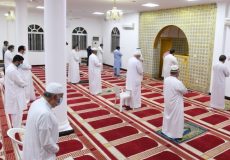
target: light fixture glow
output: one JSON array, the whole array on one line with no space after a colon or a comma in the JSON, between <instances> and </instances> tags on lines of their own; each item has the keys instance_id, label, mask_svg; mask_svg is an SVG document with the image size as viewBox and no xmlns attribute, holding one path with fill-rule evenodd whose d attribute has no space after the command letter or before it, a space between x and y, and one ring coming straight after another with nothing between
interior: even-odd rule
<instances>
[{"instance_id":1,"label":"light fixture glow","mask_svg":"<svg viewBox=\"0 0 230 160\"><path fill-rule=\"evenodd\" d=\"M44 6L38 6L35 8L40 9L44 9Z\"/></svg>"},{"instance_id":2,"label":"light fixture glow","mask_svg":"<svg viewBox=\"0 0 230 160\"><path fill-rule=\"evenodd\" d=\"M8 21L12 21L15 20L15 15L13 10L10 10L10 11L4 14L4 15Z\"/></svg>"},{"instance_id":3,"label":"light fixture glow","mask_svg":"<svg viewBox=\"0 0 230 160\"><path fill-rule=\"evenodd\" d=\"M158 4L150 3L145 3L147 4L142 4L142 6L147 7L152 7L150 8L160 6Z\"/></svg>"},{"instance_id":4,"label":"light fixture glow","mask_svg":"<svg viewBox=\"0 0 230 160\"><path fill-rule=\"evenodd\" d=\"M103 15L105 13L99 12L95 12L91 14L98 15Z\"/></svg>"},{"instance_id":5,"label":"light fixture glow","mask_svg":"<svg viewBox=\"0 0 230 160\"><path fill-rule=\"evenodd\" d=\"M6 16L6 17L10 15L7 13L5 13L4 16Z\"/></svg>"},{"instance_id":6,"label":"light fixture glow","mask_svg":"<svg viewBox=\"0 0 230 160\"><path fill-rule=\"evenodd\" d=\"M188 0L186 1L191 2L197 1L199 0Z\"/></svg>"},{"instance_id":7,"label":"light fixture glow","mask_svg":"<svg viewBox=\"0 0 230 160\"><path fill-rule=\"evenodd\" d=\"M121 18L123 14L122 10L118 10L116 6L115 8L116 2L116 0L114 0L114 2L112 10L108 10L106 13L106 19L109 20L117 20L121 19Z\"/></svg>"}]
</instances>

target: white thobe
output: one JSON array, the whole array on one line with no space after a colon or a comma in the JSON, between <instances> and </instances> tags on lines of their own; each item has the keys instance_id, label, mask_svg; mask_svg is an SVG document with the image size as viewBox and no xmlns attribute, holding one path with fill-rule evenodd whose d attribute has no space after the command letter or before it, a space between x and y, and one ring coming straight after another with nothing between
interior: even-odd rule
<instances>
[{"instance_id":1,"label":"white thobe","mask_svg":"<svg viewBox=\"0 0 230 160\"><path fill-rule=\"evenodd\" d=\"M213 80L211 92L211 99L210 106L214 108L223 109L225 108L225 81L226 77L229 77L230 73L229 74L229 70L225 64L221 62L218 62L217 64L213 66Z\"/></svg>"},{"instance_id":2,"label":"white thobe","mask_svg":"<svg viewBox=\"0 0 230 160\"><path fill-rule=\"evenodd\" d=\"M4 58L4 63L5 69L11 64L14 56L14 53L9 50L8 49L5 53Z\"/></svg>"},{"instance_id":3,"label":"white thobe","mask_svg":"<svg viewBox=\"0 0 230 160\"><path fill-rule=\"evenodd\" d=\"M184 125L184 107L183 94L187 93L187 89L186 88L181 81L176 78L177 77L169 76L171 77L167 77L164 82L164 106L163 121L162 132L166 135L171 138L181 138L183 137Z\"/></svg>"},{"instance_id":4,"label":"white thobe","mask_svg":"<svg viewBox=\"0 0 230 160\"><path fill-rule=\"evenodd\" d=\"M80 80L80 73L79 69L80 57L80 52L77 52L77 51L73 49L70 55L69 69L68 80L69 82L74 83L78 83Z\"/></svg>"},{"instance_id":5,"label":"white thobe","mask_svg":"<svg viewBox=\"0 0 230 160\"><path fill-rule=\"evenodd\" d=\"M143 79L143 68L141 60L140 60L135 57L133 57L129 59L128 63L126 81L126 88L127 90L131 90L131 96L130 103L126 104L132 108L140 108L141 106L141 83Z\"/></svg>"},{"instance_id":6,"label":"white thobe","mask_svg":"<svg viewBox=\"0 0 230 160\"><path fill-rule=\"evenodd\" d=\"M30 100L35 100L36 98L34 88L32 77L32 75L31 68L32 68L28 61L27 55L24 54L24 55L20 53L17 54L21 56L24 58L23 64L19 67L19 70L22 74L24 79L28 84L27 88L26 86L25 89L25 93L27 102L32 101Z\"/></svg>"},{"instance_id":7,"label":"white thobe","mask_svg":"<svg viewBox=\"0 0 230 160\"><path fill-rule=\"evenodd\" d=\"M58 122L56 117L51 109L51 107L47 101L42 97L41 98L33 102L29 110L26 125L24 138L23 145L23 160L55 160L56 158L56 154L59 150L59 148L57 144L59 135L58 128Z\"/></svg>"},{"instance_id":8,"label":"white thobe","mask_svg":"<svg viewBox=\"0 0 230 160\"><path fill-rule=\"evenodd\" d=\"M99 46L98 48L97 55L100 63L103 64L103 53L104 53L103 49ZM103 70L103 65L101 65L101 70Z\"/></svg>"},{"instance_id":9,"label":"white thobe","mask_svg":"<svg viewBox=\"0 0 230 160\"><path fill-rule=\"evenodd\" d=\"M164 80L165 79L170 76L170 72L172 64L173 65L178 65L178 61L177 61L176 57L171 54L166 54L166 55L163 60L162 76L163 78L164 76Z\"/></svg>"},{"instance_id":10,"label":"white thobe","mask_svg":"<svg viewBox=\"0 0 230 160\"><path fill-rule=\"evenodd\" d=\"M89 81L89 90L91 94L95 95L102 92L101 75L101 65L102 65L99 61L98 57L94 54L91 54L89 57L88 75Z\"/></svg>"},{"instance_id":11,"label":"white thobe","mask_svg":"<svg viewBox=\"0 0 230 160\"><path fill-rule=\"evenodd\" d=\"M12 119L12 123L13 127L21 127L22 117L23 110L26 108L26 100L25 96L24 87L26 87L27 84L26 83L23 79L21 73L19 72L17 67L12 63L7 67L5 77L5 109L6 113L10 114Z\"/></svg>"}]
</instances>

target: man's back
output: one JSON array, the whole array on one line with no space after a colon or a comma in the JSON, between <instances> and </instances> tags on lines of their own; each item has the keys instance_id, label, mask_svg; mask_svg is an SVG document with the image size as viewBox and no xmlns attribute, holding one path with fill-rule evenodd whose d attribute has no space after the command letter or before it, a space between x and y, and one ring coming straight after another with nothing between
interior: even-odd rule
<instances>
[{"instance_id":1,"label":"man's back","mask_svg":"<svg viewBox=\"0 0 230 160\"><path fill-rule=\"evenodd\" d=\"M217 64L213 66L213 76L215 80L216 78L216 82L220 83L224 83L225 82L225 78L229 76L229 71L227 67L226 67L224 63L220 62L217 63Z\"/></svg>"},{"instance_id":2,"label":"man's back","mask_svg":"<svg viewBox=\"0 0 230 160\"><path fill-rule=\"evenodd\" d=\"M164 78L166 78L170 76L170 67L173 65L177 65L178 63L176 57L171 54L169 54L165 56L164 59L163 70L163 74Z\"/></svg>"}]
</instances>

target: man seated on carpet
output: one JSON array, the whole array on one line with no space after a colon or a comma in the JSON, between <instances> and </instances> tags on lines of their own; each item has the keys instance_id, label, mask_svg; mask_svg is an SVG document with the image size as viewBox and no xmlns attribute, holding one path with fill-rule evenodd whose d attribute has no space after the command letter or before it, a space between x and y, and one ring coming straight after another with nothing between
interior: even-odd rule
<instances>
[{"instance_id":1,"label":"man seated on carpet","mask_svg":"<svg viewBox=\"0 0 230 160\"><path fill-rule=\"evenodd\" d=\"M56 153L60 150L57 144L59 135L58 128L58 121L55 115L52 110L52 109L61 104L63 97L64 90L62 85L58 83L49 83L46 88L46 90L41 98L37 100L32 103L28 113L28 117L27 119L24 139L23 144L23 160L56 160Z\"/></svg>"},{"instance_id":2,"label":"man seated on carpet","mask_svg":"<svg viewBox=\"0 0 230 160\"><path fill-rule=\"evenodd\" d=\"M170 72L171 76L167 77L164 81L164 100L165 104L163 116L163 121L162 132L167 136L174 139L181 138L183 137L184 127L184 106L183 95L187 93L187 90L183 83L179 80L178 81L179 71L179 67L176 65L172 65L171 68Z\"/></svg>"}]
</instances>

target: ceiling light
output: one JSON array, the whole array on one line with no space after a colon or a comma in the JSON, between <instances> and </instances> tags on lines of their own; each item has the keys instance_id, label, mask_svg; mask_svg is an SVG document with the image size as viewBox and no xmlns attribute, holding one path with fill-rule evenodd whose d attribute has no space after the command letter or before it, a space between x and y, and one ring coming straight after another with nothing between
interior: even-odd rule
<instances>
[{"instance_id":1,"label":"ceiling light","mask_svg":"<svg viewBox=\"0 0 230 160\"><path fill-rule=\"evenodd\" d=\"M142 4L142 6L147 7L155 7L160 6L158 4L150 3L145 3L147 4Z\"/></svg>"},{"instance_id":2,"label":"ceiling light","mask_svg":"<svg viewBox=\"0 0 230 160\"><path fill-rule=\"evenodd\" d=\"M5 13L4 16L6 16L6 17L10 15L7 13Z\"/></svg>"},{"instance_id":3,"label":"ceiling light","mask_svg":"<svg viewBox=\"0 0 230 160\"><path fill-rule=\"evenodd\" d=\"M44 9L44 6L38 6L35 8L40 9Z\"/></svg>"},{"instance_id":4,"label":"ceiling light","mask_svg":"<svg viewBox=\"0 0 230 160\"><path fill-rule=\"evenodd\" d=\"M12 21L15 20L15 15L13 10L10 10L10 11L4 14L4 15L8 21Z\"/></svg>"},{"instance_id":5,"label":"ceiling light","mask_svg":"<svg viewBox=\"0 0 230 160\"><path fill-rule=\"evenodd\" d=\"M115 7L116 3L116 0L114 0L113 6L112 10L108 10L106 14L106 19L111 20L117 20L121 19L121 18L123 14L123 12L122 11L117 9L117 7Z\"/></svg>"},{"instance_id":6,"label":"ceiling light","mask_svg":"<svg viewBox=\"0 0 230 160\"><path fill-rule=\"evenodd\" d=\"M186 0L189 2L197 1L199 0Z\"/></svg>"},{"instance_id":7,"label":"ceiling light","mask_svg":"<svg viewBox=\"0 0 230 160\"><path fill-rule=\"evenodd\" d=\"M98 15L103 15L105 13L99 12L95 12L91 14Z\"/></svg>"}]
</instances>

